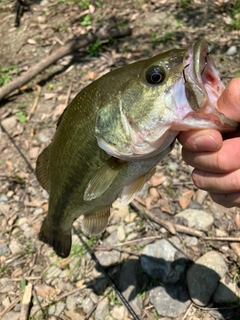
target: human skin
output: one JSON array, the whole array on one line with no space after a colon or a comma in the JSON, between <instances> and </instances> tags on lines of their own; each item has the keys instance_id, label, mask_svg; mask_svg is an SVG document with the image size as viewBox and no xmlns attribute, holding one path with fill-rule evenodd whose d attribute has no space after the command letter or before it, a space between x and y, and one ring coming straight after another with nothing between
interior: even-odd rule
<instances>
[{"instance_id":1,"label":"human skin","mask_svg":"<svg viewBox=\"0 0 240 320\"><path fill-rule=\"evenodd\" d=\"M178 137L179 142L183 145L182 156L185 162L195 168L192 173L192 178L195 185L200 189L208 191L211 197L215 202L227 207L232 207L236 206L240 207L240 132L223 135L215 130L208 129L204 130L193 130L186 132L181 132ZM228 117L240 123L240 78L236 78L230 82L218 100L218 109Z\"/></svg>"}]
</instances>

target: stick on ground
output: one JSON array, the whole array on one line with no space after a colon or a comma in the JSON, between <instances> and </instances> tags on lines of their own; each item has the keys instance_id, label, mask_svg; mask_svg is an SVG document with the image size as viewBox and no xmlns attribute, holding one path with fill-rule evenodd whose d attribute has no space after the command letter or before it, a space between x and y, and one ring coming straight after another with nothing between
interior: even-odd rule
<instances>
[{"instance_id":1,"label":"stick on ground","mask_svg":"<svg viewBox=\"0 0 240 320\"><path fill-rule=\"evenodd\" d=\"M41 72L60 59L67 55L69 55L75 52L81 48L87 46L91 43L95 42L99 38L100 40L104 40L112 38L118 38L127 36L131 34L131 28L123 28L119 29L115 28L107 31L101 30L95 33L89 33L77 38L73 39L66 43L66 45L57 50L50 55L43 59L34 66L30 68L27 72L17 78L0 89L0 101L12 92L27 83L31 80L37 75Z\"/></svg>"}]
</instances>

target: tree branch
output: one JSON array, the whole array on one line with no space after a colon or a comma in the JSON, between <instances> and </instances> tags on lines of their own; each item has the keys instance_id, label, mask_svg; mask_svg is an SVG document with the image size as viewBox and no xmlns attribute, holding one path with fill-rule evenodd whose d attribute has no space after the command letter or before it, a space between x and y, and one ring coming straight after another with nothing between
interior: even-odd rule
<instances>
[{"instance_id":1,"label":"tree branch","mask_svg":"<svg viewBox=\"0 0 240 320\"><path fill-rule=\"evenodd\" d=\"M95 33L89 33L68 41L65 46L62 47L54 52L49 56L45 58L32 67L28 71L5 86L0 89L0 101L8 95L13 91L19 88L34 78L34 77L54 63L65 56L73 53L80 49L80 48L85 47L91 43L95 42L98 38L101 40L105 40L111 38L118 38L127 36L131 34L131 28L124 28L118 29L116 28L111 30L106 31L102 29Z\"/></svg>"}]
</instances>

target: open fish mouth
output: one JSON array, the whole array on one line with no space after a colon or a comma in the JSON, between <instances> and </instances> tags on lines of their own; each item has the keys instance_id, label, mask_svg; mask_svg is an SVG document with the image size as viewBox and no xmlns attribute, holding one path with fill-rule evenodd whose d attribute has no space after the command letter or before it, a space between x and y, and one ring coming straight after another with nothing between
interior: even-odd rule
<instances>
[{"instance_id":1,"label":"open fish mouth","mask_svg":"<svg viewBox=\"0 0 240 320\"><path fill-rule=\"evenodd\" d=\"M209 47L206 41L201 39L195 43L191 49L187 52L184 58L184 64L183 75L185 83L185 93L189 104L192 109L197 112L198 111L210 104L213 104L216 108L216 102L225 88L220 78L210 53ZM211 112L212 108L208 111Z\"/></svg>"}]
</instances>

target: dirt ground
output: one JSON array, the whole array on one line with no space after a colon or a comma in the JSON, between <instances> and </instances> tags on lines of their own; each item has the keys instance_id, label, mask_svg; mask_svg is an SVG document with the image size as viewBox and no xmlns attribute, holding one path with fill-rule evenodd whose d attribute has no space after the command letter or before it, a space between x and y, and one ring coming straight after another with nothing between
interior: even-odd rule
<instances>
[{"instance_id":1,"label":"dirt ground","mask_svg":"<svg viewBox=\"0 0 240 320\"><path fill-rule=\"evenodd\" d=\"M37 63L61 47L69 40L80 35L96 31L103 27L107 30L115 25L120 28L131 27L132 35L119 39L111 39L97 42L61 59L39 74L31 81L12 93L5 99L0 102L0 120L8 132L0 132L1 141L0 150L0 276L4 281L0 290L0 318L13 311L19 315L22 307L20 301L27 283L31 283L35 289L32 294L35 300L36 290L41 297L40 301L31 306L29 319L40 319L47 318L47 309L53 304L60 301L65 302L68 293L81 287L85 280L89 278L89 270L95 266L86 254L78 275L74 273L68 280L68 287L60 292L56 288L44 275L49 266L57 265L66 270L76 256L73 252L68 260L57 260L50 248L39 241L37 236L48 206L48 194L41 189L31 168L35 169L37 156L48 144L54 134L57 120L66 106L81 89L108 71L140 59L149 57L171 48L180 48L189 46L198 39L204 37L211 44L211 52L225 84L229 82L231 78L240 76L240 5L237 10L237 1L172 1L158 0L146 1L142 0L126 1L29 0L22 13L19 28L14 27L15 15L15 0L0 0L0 85L4 85L22 75ZM197 201L199 193L191 181L191 169L181 159L181 146L177 145L172 155L159 166L157 177L163 179L164 183L153 182L152 188L157 190L157 201L162 198L161 207L164 218L171 220L173 215L189 205L190 201ZM228 277L240 284L239 269L240 245L227 242L199 242L198 250L187 252L193 257L198 257L210 247L222 253L225 245L225 259L229 267ZM205 210L215 210L223 217L215 221L215 226L225 232L228 237L239 237L239 214L237 209L225 209L213 203L205 193L202 205ZM185 319L221 319L213 316L207 309L196 307L194 316L188 315ZM156 315L147 302L141 319L157 319ZM138 237L157 235L156 230L150 231L146 217L143 221L144 230ZM66 315L56 315L54 319L76 319ZM96 248L102 241L94 239L92 247ZM83 316L78 319L94 319L92 314ZM39 304L42 309L42 315L35 313ZM168 163L177 163L177 168L173 170ZM145 200L154 195L144 194Z\"/></svg>"}]
</instances>

